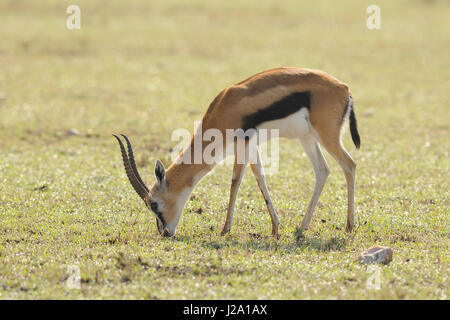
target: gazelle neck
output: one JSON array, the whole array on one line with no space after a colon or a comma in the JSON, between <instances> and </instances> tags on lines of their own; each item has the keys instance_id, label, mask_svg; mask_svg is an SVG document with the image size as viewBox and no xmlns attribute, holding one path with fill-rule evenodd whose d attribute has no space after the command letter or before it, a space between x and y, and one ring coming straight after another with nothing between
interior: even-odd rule
<instances>
[{"instance_id":1,"label":"gazelle neck","mask_svg":"<svg viewBox=\"0 0 450 320\"><path fill-rule=\"evenodd\" d=\"M199 163L194 163L193 153L193 145L192 143L183 151L182 151L178 157L166 171L166 178L170 191L174 193L183 193L189 190L189 195L200 180L216 166L214 165L210 165L203 162Z\"/></svg>"},{"instance_id":2,"label":"gazelle neck","mask_svg":"<svg viewBox=\"0 0 450 320\"><path fill-rule=\"evenodd\" d=\"M200 164L196 164L188 162L179 161L185 152L189 152L189 147L181 153L179 157L166 171L166 179L168 196L172 199L175 212L175 217L166 226L173 234L175 231L186 203L193 190L199 181L209 172L214 168L214 165Z\"/></svg>"}]
</instances>

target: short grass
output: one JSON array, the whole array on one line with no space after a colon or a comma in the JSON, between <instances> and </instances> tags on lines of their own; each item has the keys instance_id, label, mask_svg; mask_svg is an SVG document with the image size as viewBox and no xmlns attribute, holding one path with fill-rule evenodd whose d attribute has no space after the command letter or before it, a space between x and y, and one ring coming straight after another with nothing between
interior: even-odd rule
<instances>
[{"instance_id":1,"label":"short grass","mask_svg":"<svg viewBox=\"0 0 450 320\"><path fill-rule=\"evenodd\" d=\"M107 1L31 1L5 0L0 5L0 299L10 298L221 299L449 299L449 237L450 29L448 1L375 1L381 8L382 30L373 31L366 29L366 9L373 1L237 1ZM127 133L133 141L140 171L150 184L155 159L170 164L171 132L178 128L192 129L194 120L198 120L214 96L223 88L264 69L281 66L298 66L326 70L351 86L363 145L357 152L346 132L343 142L358 163L356 201L356 231L345 234L346 199L345 180L337 164L326 155L332 171L309 230L300 236L296 233L315 183L312 169L298 142L285 140L281 142L280 171L266 178L281 221L281 240L271 239L269 218L255 182L249 171L240 190L232 233L222 238L219 234L225 215L232 167L223 164L198 185L186 207L176 237L164 240L157 234L152 214L147 211L128 183L122 167L118 146L110 133ZM390 246L394 251L393 262L374 271L353 261L361 251L375 244ZM66 6L75 2L81 7L81 30L71 31L65 28ZM67 288L68 267L76 264L81 269L81 289ZM380 289L367 285L379 271ZM79 135L70 135L71 128L78 130Z\"/></svg>"}]
</instances>

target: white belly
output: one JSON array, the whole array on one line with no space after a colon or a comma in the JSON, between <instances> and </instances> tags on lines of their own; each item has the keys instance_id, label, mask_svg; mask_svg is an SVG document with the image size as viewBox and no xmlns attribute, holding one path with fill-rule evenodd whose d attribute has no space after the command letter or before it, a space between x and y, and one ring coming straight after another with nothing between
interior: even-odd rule
<instances>
[{"instance_id":1,"label":"white belly","mask_svg":"<svg viewBox=\"0 0 450 320\"><path fill-rule=\"evenodd\" d=\"M302 108L297 112L285 118L266 122L257 127L258 130L265 129L269 129L269 137L270 135L270 129L277 129L280 138L281 137L292 139L299 139L312 132L309 120L309 112L307 108Z\"/></svg>"}]
</instances>

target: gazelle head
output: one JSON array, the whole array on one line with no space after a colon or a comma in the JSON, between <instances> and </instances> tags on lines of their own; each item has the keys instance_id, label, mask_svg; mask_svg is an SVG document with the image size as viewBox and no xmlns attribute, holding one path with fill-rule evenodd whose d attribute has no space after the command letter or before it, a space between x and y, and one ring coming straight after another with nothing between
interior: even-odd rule
<instances>
[{"instance_id":1,"label":"gazelle head","mask_svg":"<svg viewBox=\"0 0 450 320\"><path fill-rule=\"evenodd\" d=\"M171 201L175 198L170 193L166 179L164 166L160 160L156 160L155 173L156 181L150 190L145 184L139 174L135 163L134 156L131 144L128 138L122 134L122 137L126 140L128 152L128 155L121 140L117 135L113 135L119 143L122 155L123 162L127 176L134 189L144 202L147 207L153 212L156 218L157 228L160 234L164 236L174 236L180 216L180 214L183 208L178 205L176 201Z\"/></svg>"}]
</instances>

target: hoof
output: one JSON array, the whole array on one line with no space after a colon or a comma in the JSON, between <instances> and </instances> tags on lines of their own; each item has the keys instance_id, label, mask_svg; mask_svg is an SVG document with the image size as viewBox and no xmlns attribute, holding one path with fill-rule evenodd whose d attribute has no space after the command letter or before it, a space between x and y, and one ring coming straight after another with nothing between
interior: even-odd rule
<instances>
[{"instance_id":1,"label":"hoof","mask_svg":"<svg viewBox=\"0 0 450 320\"><path fill-rule=\"evenodd\" d=\"M352 226L348 224L347 223L345 231L347 232L351 232L353 230L354 226Z\"/></svg>"},{"instance_id":2,"label":"hoof","mask_svg":"<svg viewBox=\"0 0 450 320\"><path fill-rule=\"evenodd\" d=\"M280 237L280 236L277 229L272 229L272 235L275 239L279 239Z\"/></svg>"}]
</instances>

